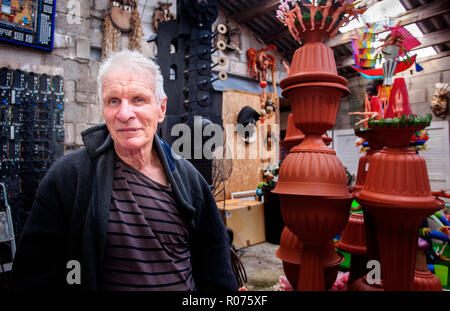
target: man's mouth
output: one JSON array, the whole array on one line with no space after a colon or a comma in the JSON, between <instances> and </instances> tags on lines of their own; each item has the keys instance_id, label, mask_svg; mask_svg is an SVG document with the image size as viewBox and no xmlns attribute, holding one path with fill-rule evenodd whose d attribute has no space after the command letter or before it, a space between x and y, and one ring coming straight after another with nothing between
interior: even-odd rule
<instances>
[{"instance_id":1,"label":"man's mouth","mask_svg":"<svg viewBox=\"0 0 450 311\"><path fill-rule=\"evenodd\" d=\"M136 132L140 130L140 128L128 127L126 128L124 128L118 129L118 132Z\"/></svg>"}]
</instances>

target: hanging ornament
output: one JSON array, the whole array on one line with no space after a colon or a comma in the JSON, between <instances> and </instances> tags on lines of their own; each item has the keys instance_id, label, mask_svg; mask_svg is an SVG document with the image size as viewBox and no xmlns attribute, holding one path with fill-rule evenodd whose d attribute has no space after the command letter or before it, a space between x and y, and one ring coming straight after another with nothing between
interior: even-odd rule
<instances>
[{"instance_id":1,"label":"hanging ornament","mask_svg":"<svg viewBox=\"0 0 450 311\"><path fill-rule=\"evenodd\" d=\"M415 65L417 73L418 72L422 71L423 69L423 67L416 62Z\"/></svg>"}]
</instances>

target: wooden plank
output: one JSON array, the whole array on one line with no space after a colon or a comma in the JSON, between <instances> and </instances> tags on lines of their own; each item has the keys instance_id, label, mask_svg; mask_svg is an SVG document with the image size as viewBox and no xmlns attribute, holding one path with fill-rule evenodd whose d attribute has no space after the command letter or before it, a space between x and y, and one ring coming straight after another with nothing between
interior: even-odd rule
<instances>
[{"instance_id":1,"label":"wooden plank","mask_svg":"<svg viewBox=\"0 0 450 311\"><path fill-rule=\"evenodd\" d=\"M448 0L442 0L440 1L434 2L424 5L418 7L414 9L407 11L392 18L392 20L400 22L399 26L404 26L428 19L437 16L445 14L450 12L450 6ZM326 43L328 46L333 47L349 43L354 36L354 31L350 31L340 34L338 34L333 38Z\"/></svg>"},{"instance_id":2,"label":"wooden plank","mask_svg":"<svg viewBox=\"0 0 450 311\"><path fill-rule=\"evenodd\" d=\"M233 15L231 18L240 24L246 23L248 21L252 19L256 16L261 15L276 9L280 4L281 3L277 0L263 0L265 1L260 1L257 6L255 6L251 9L245 9Z\"/></svg>"},{"instance_id":3,"label":"wooden plank","mask_svg":"<svg viewBox=\"0 0 450 311\"><path fill-rule=\"evenodd\" d=\"M445 29L429 33L417 38L421 43L421 45L411 50L412 52L419 49L442 44L450 41L450 28ZM353 65L354 63L353 56L341 58L336 60L336 64L337 68L340 68Z\"/></svg>"},{"instance_id":4,"label":"wooden plank","mask_svg":"<svg viewBox=\"0 0 450 311\"><path fill-rule=\"evenodd\" d=\"M231 199L225 201L225 210L229 211L230 210L238 209L242 208L246 208L246 209L254 207L259 207L264 205L264 203L260 201L254 200L247 200ZM218 206L219 210L223 210L223 201L219 201L221 202L218 202Z\"/></svg>"}]
</instances>

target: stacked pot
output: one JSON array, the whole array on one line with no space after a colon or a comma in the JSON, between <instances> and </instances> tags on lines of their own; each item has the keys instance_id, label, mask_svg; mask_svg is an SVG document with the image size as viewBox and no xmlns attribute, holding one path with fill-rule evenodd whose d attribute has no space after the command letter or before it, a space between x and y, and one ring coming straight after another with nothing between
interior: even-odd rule
<instances>
[{"instance_id":1,"label":"stacked pot","mask_svg":"<svg viewBox=\"0 0 450 311\"><path fill-rule=\"evenodd\" d=\"M369 259L378 259L381 263L381 273L385 290L399 290L408 291L414 289L414 273L417 243L420 225L426 217L443 208L444 202L434 198L431 192L425 160L408 147L409 140L412 134L423 127L415 126L406 127L377 127L372 129L386 147L372 155L363 189L355 193L355 198L363 207L365 219L368 254Z\"/></svg>"},{"instance_id":2,"label":"stacked pot","mask_svg":"<svg viewBox=\"0 0 450 311\"><path fill-rule=\"evenodd\" d=\"M288 77L280 82L283 92L283 96L289 99L295 125L305 136L302 143L292 148L280 168L277 185L274 192L280 194L281 212L286 226L298 239L302 244L302 252L297 286L297 290L326 290L322 256L329 251L330 241L342 231L347 223L352 197L348 190L345 169L335 152L324 144L322 135L334 126L339 105L340 98L349 94L346 79L338 75L332 50L320 41L325 37L321 31L315 37L311 31L304 45L295 52Z\"/></svg>"}]
</instances>

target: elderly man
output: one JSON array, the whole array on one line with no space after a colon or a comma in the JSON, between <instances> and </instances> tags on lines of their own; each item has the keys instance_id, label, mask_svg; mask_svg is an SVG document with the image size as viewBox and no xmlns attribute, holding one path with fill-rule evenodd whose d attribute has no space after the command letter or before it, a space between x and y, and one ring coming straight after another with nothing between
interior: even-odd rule
<instances>
[{"instance_id":1,"label":"elderly man","mask_svg":"<svg viewBox=\"0 0 450 311\"><path fill-rule=\"evenodd\" d=\"M138 52L122 51L113 55L101 65L98 77L99 93L105 124L92 127L82 133L85 148L70 153L55 162L38 188L31 214L21 236L13 268L14 284L16 289L36 289L68 287L93 290L237 290L237 282L231 267L229 241L209 186L196 169L185 159L172 157L171 148L155 134L158 124L164 120L167 100L164 92L159 67ZM76 278L77 267L81 278Z\"/></svg>"}]
</instances>

